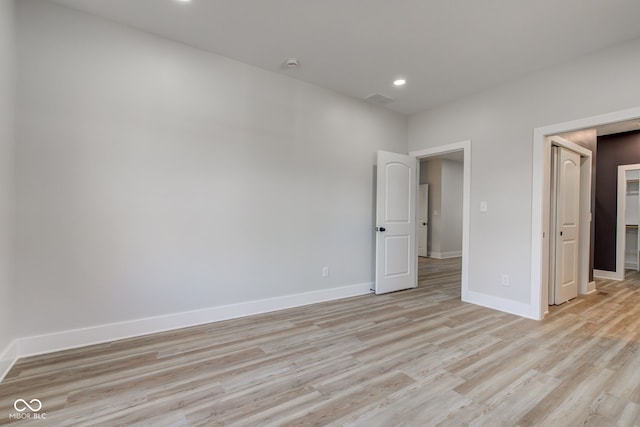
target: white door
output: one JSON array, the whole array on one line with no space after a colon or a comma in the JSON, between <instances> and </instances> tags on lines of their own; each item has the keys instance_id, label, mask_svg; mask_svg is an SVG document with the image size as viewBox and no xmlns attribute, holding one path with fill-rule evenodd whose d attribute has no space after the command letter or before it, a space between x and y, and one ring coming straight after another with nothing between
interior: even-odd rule
<instances>
[{"instance_id":1,"label":"white door","mask_svg":"<svg viewBox=\"0 0 640 427\"><path fill-rule=\"evenodd\" d=\"M557 168L555 172L556 201L555 236L555 299L554 304L561 304L577 296L578 284L579 225L580 207L580 155L562 147L554 147L554 153L557 159L555 163Z\"/></svg>"},{"instance_id":2,"label":"white door","mask_svg":"<svg viewBox=\"0 0 640 427\"><path fill-rule=\"evenodd\" d=\"M376 260L375 293L379 294L417 287L416 265L417 261L416 250L416 178L417 159L410 156L387 152L379 151L377 158L377 189L376 212Z\"/></svg>"},{"instance_id":3,"label":"white door","mask_svg":"<svg viewBox=\"0 0 640 427\"><path fill-rule=\"evenodd\" d=\"M423 257L427 257L428 233L428 184L420 184L418 194L418 233L418 256Z\"/></svg>"}]
</instances>

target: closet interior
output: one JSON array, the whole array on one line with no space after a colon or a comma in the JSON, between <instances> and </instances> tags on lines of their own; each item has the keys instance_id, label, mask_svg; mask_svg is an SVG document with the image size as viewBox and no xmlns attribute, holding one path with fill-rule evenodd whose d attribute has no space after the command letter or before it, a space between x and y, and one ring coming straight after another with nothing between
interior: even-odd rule
<instances>
[{"instance_id":1,"label":"closet interior","mask_svg":"<svg viewBox=\"0 0 640 427\"><path fill-rule=\"evenodd\" d=\"M639 194L640 186L640 170L630 170L626 172L626 192L625 225L626 238L625 257L625 269L640 270L639 235L638 229L640 214L640 198Z\"/></svg>"}]
</instances>

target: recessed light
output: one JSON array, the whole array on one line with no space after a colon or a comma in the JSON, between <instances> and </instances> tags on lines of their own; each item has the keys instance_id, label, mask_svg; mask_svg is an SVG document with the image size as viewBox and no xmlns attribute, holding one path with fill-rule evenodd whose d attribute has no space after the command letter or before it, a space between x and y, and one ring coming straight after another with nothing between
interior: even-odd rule
<instances>
[{"instance_id":1,"label":"recessed light","mask_svg":"<svg viewBox=\"0 0 640 427\"><path fill-rule=\"evenodd\" d=\"M192 1L190 0L176 0L177 2L182 3L189 3Z\"/></svg>"},{"instance_id":2,"label":"recessed light","mask_svg":"<svg viewBox=\"0 0 640 427\"><path fill-rule=\"evenodd\" d=\"M407 80L400 78L393 81L393 85L397 87L401 87L405 85Z\"/></svg>"}]
</instances>

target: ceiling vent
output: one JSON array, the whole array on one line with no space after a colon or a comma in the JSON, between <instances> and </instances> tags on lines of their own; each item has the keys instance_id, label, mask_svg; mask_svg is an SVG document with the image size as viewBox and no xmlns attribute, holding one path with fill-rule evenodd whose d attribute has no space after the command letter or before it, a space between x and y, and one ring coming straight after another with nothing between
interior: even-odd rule
<instances>
[{"instance_id":1,"label":"ceiling vent","mask_svg":"<svg viewBox=\"0 0 640 427\"><path fill-rule=\"evenodd\" d=\"M374 93L374 94L369 95L364 99L368 102L376 104L383 105L390 103L394 101L393 99L387 96L378 93Z\"/></svg>"}]
</instances>

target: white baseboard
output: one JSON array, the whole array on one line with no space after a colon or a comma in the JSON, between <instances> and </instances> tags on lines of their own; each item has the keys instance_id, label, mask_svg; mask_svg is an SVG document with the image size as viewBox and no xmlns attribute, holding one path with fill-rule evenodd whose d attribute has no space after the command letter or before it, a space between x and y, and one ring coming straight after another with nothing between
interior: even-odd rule
<instances>
[{"instance_id":1,"label":"white baseboard","mask_svg":"<svg viewBox=\"0 0 640 427\"><path fill-rule=\"evenodd\" d=\"M451 251L449 252L431 252L429 256L432 258L439 259L444 259L457 258L462 256L462 251Z\"/></svg>"},{"instance_id":2,"label":"white baseboard","mask_svg":"<svg viewBox=\"0 0 640 427\"><path fill-rule=\"evenodd\" d=\"M48 353L155 333L264 313L334 300L363 295L371 293L372 283L360 284L246 302L154 317L78 329L16 339L9 346L0 356L0 382L18 358Z\"/></svg>"},{"instance_id":3,"label":"white baseboard","mask_svg":"<svg viewBox=\"0 0 640 427\"><path fill-rule=\"evenodd\" d=\"M8 344L8 345L0 354L0 383L18 359L18 355L17 340L14 340Z\"/></svg>"},{"instance_id":4,"label":"white baseboard","mask_svg":"<svg viewBox=\"0 0 640 427\"><path fill-rule=\"evenodd\" d=\"M537 313L537 309L529 304L522 303L520 302L467 290L462 296L462 301L471 303L504 312L527 318L537 320L541 320Z\"/></svg>"},{"instance_id":5,"label":"white baseboard","mask_svg":"<svg viewBox=\"0 0 640 427\"><path fill-rule=\"evenodd\" d=\"M596 286L596 282L594 281L590 281L587 288L587 294L591 294L596 292L597 291Z\"/></svg>"},{"instance_id":6,"label":"white baseboard","mask_svg":"<svg viewBox=\"0 0 640 427\"><path fill-rule=\"evenodd\" d=\"M619 273L615 271L607 271L594 269L593 272L594 278L604 279L609 280L616 280L620 281L624 280L624 272L620 273Z\"/></svg>"}]
</instances>

